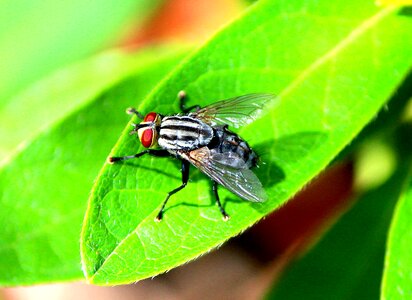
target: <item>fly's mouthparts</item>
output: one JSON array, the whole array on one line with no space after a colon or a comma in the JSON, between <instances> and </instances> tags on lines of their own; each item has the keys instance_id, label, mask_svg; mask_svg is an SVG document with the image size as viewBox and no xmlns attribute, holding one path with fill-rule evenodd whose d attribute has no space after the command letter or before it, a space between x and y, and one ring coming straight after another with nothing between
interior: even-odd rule
<instances>
[{"instance_id":1,"label":"fly's mouthparts","mask_svg":"<svg viewBox=\"0 0 412 300\"><path fill-rule=\"evenodd\" d=\"M132 126L134 131L136 131L142 128L149 127L153 127L153 124L151 123L138 124L132 123L131 126Z\"/></svg>"},{"instance_id":2,"label":"fly's mouthparts","mask_svg":"<svg viewBox=\"0 0 412 300\"><path fill-rule=\"evenodd\" d=\"M135 127L135 129L136 131L142 128L151 127L153 127L153 123L145 123L143 124L137 124Z\"/></svg>"},{"instance_id":3,"label":"fly's mouthparts","mask_svg":"<svg viewBox=\"0 0 412 300\"><path fill-rule=\"evenodd\" d=\"M148 123L138 124L132 123L133 129L128 133L131 135L135 134L133 133L138 133L139 129L144 128L152 128L154 127L154 123Z\"/></svg>"}]
</instances>

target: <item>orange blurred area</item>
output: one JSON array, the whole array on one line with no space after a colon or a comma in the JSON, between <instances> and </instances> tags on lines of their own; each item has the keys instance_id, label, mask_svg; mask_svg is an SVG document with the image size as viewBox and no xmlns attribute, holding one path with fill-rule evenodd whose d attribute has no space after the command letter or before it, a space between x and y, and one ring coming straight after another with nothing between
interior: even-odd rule
<instances>
[{"instance_id":1,"label":"orange blurred area","mask_svg":"<svg viewBox=\"0 0 412 300\"><path fill-rule=\"evenodd\" d=\"M223 26L228 23L241 13L246 6L244 2L240 0L171 0L164 3L153 17L141 27L132 32L132 34L121 43L124 46L134 48L145 44L183 41L186 42L199 42L204 40Z\"/></svg>"}]
</instances>

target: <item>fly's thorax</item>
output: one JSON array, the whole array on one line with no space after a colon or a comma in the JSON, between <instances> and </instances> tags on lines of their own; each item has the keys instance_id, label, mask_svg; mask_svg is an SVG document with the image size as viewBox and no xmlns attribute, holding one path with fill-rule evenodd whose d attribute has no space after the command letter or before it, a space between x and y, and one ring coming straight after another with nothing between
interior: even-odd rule
<instances>
[{"instance_id":1,"label":"fly's thorax","mask_svg":"<svg viewBox=\"0 0 412 300\"><path fill-rule=\"evenodd\" d=\"M158 143L161 148L169 150L193 150L208 145L213 137L213 131L212 127L198 119L188 116L181 116L177 115L173 116L164 117L160 125Z\"/></svg>"}]
</instances>

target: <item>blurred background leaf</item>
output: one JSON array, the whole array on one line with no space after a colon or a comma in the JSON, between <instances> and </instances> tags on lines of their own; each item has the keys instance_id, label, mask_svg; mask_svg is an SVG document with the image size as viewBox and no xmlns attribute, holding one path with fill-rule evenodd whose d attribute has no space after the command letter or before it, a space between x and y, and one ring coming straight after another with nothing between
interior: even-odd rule
<instances>
[{"instance_id":1,"label":"blurred background leaf","mask_svg":"<svg viewBox=\"0 0 412 300\"><path fill-rule=\"evenodd\" d=\"M124 29L143 22L160 2L160 0L126 0L121 2L112 0L100 1L96 0L84 1L79 0L67 1L59 1L47 0L43 1L27 0L6 0L1 2L0 17L0 53L1 61L0 84L0 109L9 102L9 98L26 87L26 86L58 68L74 62L108 46L120 41L122 35L128 34Z\"/></svg>"},{"instance_id":2,"label":"blurred background leaf","mask_svg":"<svg viewBox=\"0 0 412 300\"><path fill-rule=\"evenodd\" d=\"M408 50L412 48L412 42L404 37L412 28L411 20L392 9L379 9L371 3L348 2L286 3L275 1L260 1L236 22L221 32L175 71L139 106L139 110L146 112L156 108L160 113L177 112L176 93L183 88L190 97L189 104L206 104L217 100L253 92L271 92L279 95L281 105L270 109L269 114L241 131L243 138L264 149L262 160L266 162L257 171L271 199L265 204L255 204L233 200L225 201L226 210L233 217L229 222L223 223L210 195L210 186L205 177L196 172L192 179L197 184L188 186L171 200L162 223L157 225L153 221L167 192L180 185L180 174L176 165L171 161L147 157L121 164L104 167L91 196L82 238L83 263L89 281L98 284L113 284L126 283L158 274L195 257L222 243L228 238L240 232L283 203L326 166L378 111L404 78L412 63ZM128 134L128 127L111 153L116 156L136 153L143 149ZM233 199L233 195L221 188L222 199Z\"/></svg>"},{"instance_id":3,"label":"blurred background leaf","mask_svg":"<svg viewBox=\"0 0 412 300\"><path fill-rule=\"evenodd\" d=\"M412 236L412 223L411 219L412 213L412 167L410 167L409 182L406 183L406 187L397 204L390 228L386 249L384 275L382 280L381 299L407 299L412 297L412 258L411 254ZM403 134L401 142L403 149L401 157L401 164L409 164L408 159L412 152L410 142L412 139L412 126L409 126L409 131Z\"/></svg>"}]
</instances>

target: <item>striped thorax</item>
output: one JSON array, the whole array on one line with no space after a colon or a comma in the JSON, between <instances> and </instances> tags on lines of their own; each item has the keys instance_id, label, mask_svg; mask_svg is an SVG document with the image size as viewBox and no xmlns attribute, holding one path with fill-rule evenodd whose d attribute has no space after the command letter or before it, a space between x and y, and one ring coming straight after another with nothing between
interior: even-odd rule
<instances>
[{"instance_id":1,"label":"striped thorax","mask_svg":"<svg viewBox=\"0 0 412 300\"><path fill-rule=\"evenodd\" d=\"M168 150L193 150L209 144L213 137L213 131L212 127L198 119L188 116L181 116L177 115L175 116L168 116L163 118L159 130L158 145L162 148Z\"/></svg>"}]
</instances>

